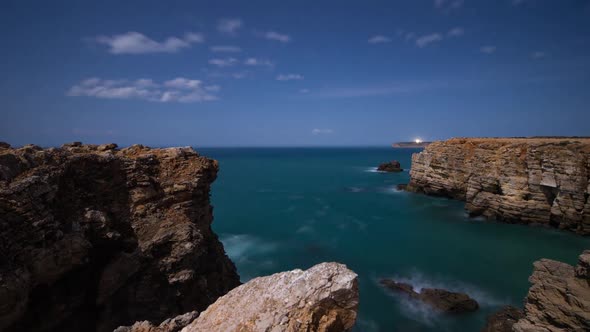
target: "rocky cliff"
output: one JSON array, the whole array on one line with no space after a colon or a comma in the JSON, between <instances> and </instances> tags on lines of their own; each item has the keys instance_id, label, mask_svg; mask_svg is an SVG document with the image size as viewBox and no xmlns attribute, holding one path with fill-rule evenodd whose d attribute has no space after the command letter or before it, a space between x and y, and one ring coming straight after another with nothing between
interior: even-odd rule
<instances>
[{"instance_id":1,"label":"rocky cliff","mask_svg":"<svg viewBox=\"0 0 590 332\"><path fill-rule=\"evenodd\" d=\"M481 332L495 331L535 332L590 331L590 250L586 250L579 257L579 261L576 267L557 261L546 259L542 259L534 263L534 270L529 280L532 284L525 299L525 306L523 312L515 308L508 307L489 317L487 325Z\"/></svg>"},{"instance_id":2,"label":"rocky cliff","mask_svg":"<svg viewBox=\"0 0 590 332\"><path fill-rule=\"evenodd\" d=\"M455 139L429 144L424 151L412 155L411 180L407 188L410 191L455 198L466 201L466 208L472 216L483 216L509 222L531 224L542 224L569 230L586 235L590 234L590 139L583 138L562 139L558 138L475 139Z\"/></svg>"},{"instance_id":3,"label":"rocky cliff","mask_svg":"<svg viewBox=\"0 0 590 332\"><path fill-rule=\"evenodd\" d=\"M254 279L234 289L224 296L220 298L205 311L199 315L193 312L167 320L158 325L146 321L138 322L131 326L118 328L115 332L205 332L220 332L297 331L338 332L350 330L355 323L359 298L357 275L342 264L334 263L321 263L305 271L299 270L288 271Z\"/></svg>"},{"instance_id":4,"label":"rocky cliff","mask_svg":"<svg viewBox=\"0 0 590 332\"><path fill-rule=\"evenodd\" d=\"M218 167L217 162L200 156L191 148L152 149L138 145L118 150L114 144L95 146L72 143L59 148L44 149L31 145L16 149L0 143L0 331L111 331L117 326L145 319L161 321L167 317L193 310L203 310L220 296L239 285L239 279L233 264L225 255L223 247L210 227L213 218L209 198L210 184L215 180Z\"/></svg>"}]
</instances>

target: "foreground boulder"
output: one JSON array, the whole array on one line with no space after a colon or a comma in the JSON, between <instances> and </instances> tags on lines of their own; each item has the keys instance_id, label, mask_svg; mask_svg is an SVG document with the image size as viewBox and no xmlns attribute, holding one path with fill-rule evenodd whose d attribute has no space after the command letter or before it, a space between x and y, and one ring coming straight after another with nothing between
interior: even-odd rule
<instances>
[{"instance_id":1,"label":"foreground boulder","mask_svg":"<svg viewBox=\"0 0 590 332\"><path fill-rule=\"evenodd\" d=\"M190 324L184 328L182 332L225 332L238 331L242 332L285 331L346 331L352 328L356 319L359 298L357 275L342 264L334 263L321 263L305 271L295 270L254 279L234 289L219 299Z\"/></svg>"},{"instance_id":2,"label":"foreground boulder","mask_svg":"<svg viewBox=\"0 0 590 332\"><path fill-rule=\"evenodd\" d=\"M380 164L377 169L378 171L389 172L399 172L403 171L399 162L399 161L394 160L392 161Z\"/></svg>"},{"instance_id":3,"label":"foreground boulder","mask_svg":"<svg viewBox=\"0 0 590 332\"><path fill-rule=\"evenodd\" d=\"M589 180L590 168L590 138L585 138L460 138L430 144L422 152L413 154L408 190L432 195L445 196L466 201L465 207L472 216L482 216L512 223L539 224L570 230L585 235L590 235L590 184Z\"/></svg>"},{"instance_id":4,"label":"foreground boulder","mask_svg":"<svg viewBox=\"0 0 590 332\"><path fill-rule=\"evenodd\" d=\"M112 331L115 327L143 320L161 321L168 317L194 310L203 310L220 296L239 285L239 276L211 228L213 218L209 198L210 185L215 180L218 168L217 162L200 156L191 148L152 149L138 145L119 150L114 144L98 146L75 142L59 148L43 149L32 144L15 150L4 143L0 149L0 331Z\"/></svg>"},{"instance_id":5,"label":"foreground boulder","mask_svg":"<svg viewBox=\"0 0 590 332\"><path fill-rule=\"evenodd\" d=\"M513 325L513 331L520 332L590 331L590 276L587 269L590 264L590 250L586 250L579 258L579 263L576 268L564 263L547 259L542 259L534 263L534 270L529 280L532 284L526 297L524 311L525 316Z\"/></svg>"},{"instance_id":6,"label":"foreground boulder","mask_svg":"<svg viewBox=\"0 0 590 332\"><path fill-rule=\"evenodd\" d=\"M443 289L423 288L419 293L415 291L412 285L388 279L382 279L380 282L383 286L392 291L405 295L412 299L420 301L439 311L447 313L460 313L476 311L479 307L478 302L463 293L451 292Z\"/></svg>"}]
</instances>

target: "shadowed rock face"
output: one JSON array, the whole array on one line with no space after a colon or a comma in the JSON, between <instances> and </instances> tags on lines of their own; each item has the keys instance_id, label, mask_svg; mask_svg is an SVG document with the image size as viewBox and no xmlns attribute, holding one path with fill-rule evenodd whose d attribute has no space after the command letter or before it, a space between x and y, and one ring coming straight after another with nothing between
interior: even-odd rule
<instances>
[{"instance_id":1,"label":"shadowed rock face","mask_svg":"<svg viewBox=\"0 0 590 332\"><path fill-rule=\"evenodd\" d=\"M590 250L586 250L580 255L577 267L549 259L542 259L534 263L534 270L529 280L532 284L525 299L524 318L520 319L513 327L513 331L520 332L590 331L590 274L588 268L590 264Z\"/></svg>"},{"instance_id":2,"label":"shadowed rock face","mask_svg":"<svg viewBox=\"0 0 590 332\"><path fill-rule=\"evenodd\" d=\"M95 146L72 143L59 148L44 149L31 145L16 149L0 144L0 330L73 331L111 331L117 326L147 319L157 321L185 312L203 309L240 283L234 265L225 255L222 245L211 230L212 210L209 200L210 184L215 180L218 167L217 162L200 156L190 148L151 149L139 145L117 151L114 144Z\"/></svg>"},{"instance_id":3,"label":"shadowed rock face","mask_svg":"<svg viewBox=\"0 0 590 332\"><path fill-rule=\"evenodd\" d=\"M392 161L383 163L379 165L377 169L378 171L387 172L402 172L403 170L400 165L399 161L394 160Z\"/></svg>"},{"instance_id":4,"label":"shadowed rock face","mask_svg":"<svg viewBox=\"0 0 590 332\"><path fill-rule=\"evenodd\" d=\"M549 225L586 235L590 234L590 139L585 138L565 139L536 138L524 139L477 139L454 139L430 144L425 150L412 156L411 180L406 190L449 197L466 201L466 208L472 216L480 215L508 222Z\"/></svg>"},{"instance_id":5,"label":"shadowed rock face","mask_svg":"<svg viewBox=\"0 0 590 332\"><path fill-rule=\"evenodd\" d=\"M423 288L419 293L415 291L412 285L388 279L382 279L380 282L383 286L392 291L407 296L412 299L422 302L441 312L448 313L462 313L476 311L479 307L478 303L467 295L463 293L451 292L443 289L427 288Z\"/></svg>"},{"instance_id":6,"label":"shadowed rock face","mask_svg":"<svg viewBox=\"0 0 590 332\"><path fill-rule=\"evenodd\" d=\"M505 306L499 311L489 316L487 320L486 325L480 332L511 332L513 331L512 327L518 320L524 317L522 310L511 306Z\"/></svg>"},{"instance_id":7,"label":"shadowed rock face","mask_svg":"<svg viewBox=\"0 0 590 332\"><path fill-rule=\"evenodd\" d=\"M220 298L189 325L181 331L186 332L225 332L238 331L243 332L266 331L300 331L337 332L350 330L355 323L359 299L357 275L342 264L334 263L321 263L305 271L295 270L254 279L236 288Z\"/></svg>"}]
</instances>

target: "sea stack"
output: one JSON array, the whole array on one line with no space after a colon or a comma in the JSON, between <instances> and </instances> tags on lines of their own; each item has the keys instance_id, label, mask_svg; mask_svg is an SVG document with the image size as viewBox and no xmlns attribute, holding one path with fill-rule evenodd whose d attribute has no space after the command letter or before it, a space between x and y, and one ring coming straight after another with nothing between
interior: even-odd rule
<instances>
[{"instance_id":1,"label":"sea stack","mask_svg":"<svg viewBox=\"0 0 590 332\"><path fill-rule=\"evenodd\" d=\"M411 178L407 190L431 195L444 196L466 201L466 208L472 216L482 216L507 222L546 225L576 232L585 235L590 235L590 185L589 181L590 167L590 138L457 138L430 144L422 152L413 154L410 174Z\"/></svg>"},{"instance_id":2,"label":"sea stack","mask_svg":"<svg viewBox=\"0 0 590 332\"><path fill-rule=\"evenodd\" d=\"M387 172L399 172L404 171L402 170L400 162L396 160L391 160L393 161L383 163L379 165L377 169L378 171Z\"/></svg>"}]
</instances>

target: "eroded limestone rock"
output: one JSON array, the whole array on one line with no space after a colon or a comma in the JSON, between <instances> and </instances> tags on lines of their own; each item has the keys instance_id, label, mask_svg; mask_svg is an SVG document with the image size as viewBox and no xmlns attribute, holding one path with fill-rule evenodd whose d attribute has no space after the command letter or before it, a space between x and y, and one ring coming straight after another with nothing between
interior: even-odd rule
<instances>
[{"instance_id":1,"label":"eroded limestone rock","mask_svg":"<svg viewBox=\"0 0 590 332\"><path fill-rule=\"evenodd\" d=\"M299 270L288 271L254 279L234 289L219 299L181 332L225 332L238 331L242 332L285 331L316 331L327 332L346 331L352 328L356 319L359 297L356 274L340 263L321 263L305 271Z\"/></svg>"},{"instance_id":2,"label":"eroded limestone rock","mask_svg":"<svg viewBox=\"0 0 590 332\"><path fill-rule=\"evenodd\" d=\"M455 198L466 201L466 208L472 216L483 216L508 222L548 225L577 232L581 234L590 234L590 139L579 138L573 139L541 138L519 139L455 139L429 144L424 151L412 155L411 180L407 188L410 191Z\"/></svg>"},{"instance_id":3,"label":"eroded limestone rock","mask_svg":"<svg viewBox=\"0 0 590 332\"><path fill-rule=\"evenodd\" d=\"M59 148L43 149L32 144L17 149L3 143L0 149L0 331L111 331L118 326L144 320L158 321L190 310L203 310L220 296L240 284L236 271L210 226L213 218L208 193L218 170L218 162L200 156L191 148L152 149L138 145L119 150L114 144L98 146L74 142Z\"/></svg>"}]
</instances>

